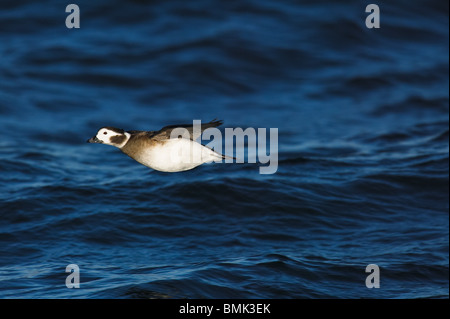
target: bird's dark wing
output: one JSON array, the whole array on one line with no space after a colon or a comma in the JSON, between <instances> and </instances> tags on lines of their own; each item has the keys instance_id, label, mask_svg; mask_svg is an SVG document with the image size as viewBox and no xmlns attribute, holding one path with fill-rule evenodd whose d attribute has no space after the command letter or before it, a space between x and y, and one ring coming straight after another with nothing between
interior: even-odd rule
<instances>
[{"instance_id":1,"label":"bird's dark wing","mask_svg":"<svg viewBox=\"0 0 450 319\"><path fill-rule=\"evenodd\" d=\"M152 138L158 139L160 140L169 139L173 130L177 128L183 128L187 130L189 132L191 141L192 140L196 140L201 135L203 131L209 128L214 127L220 126L224 122L221 120L217 120L215 119L208 123L202 123L199 132L194 132L194 126L191 124L182 124L166 126L161 129L162 130L151 132Z\"/></svg>"}]
</instances>

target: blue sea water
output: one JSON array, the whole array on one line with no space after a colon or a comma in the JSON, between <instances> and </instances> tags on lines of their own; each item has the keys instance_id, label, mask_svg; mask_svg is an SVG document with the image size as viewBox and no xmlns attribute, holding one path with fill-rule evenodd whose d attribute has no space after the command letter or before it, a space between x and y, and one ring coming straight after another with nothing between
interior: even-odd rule
<instances>
[{"instance_id":1,"label":"blue sea water","mask_svg":"<svg viewBox=\"0 0 450 319\"><path fill-rule=\"evenodd\" d=\"M0 298L449 298L449 1L376 1L380 9L380 29L366 28L365 1L143 1L77 1L81 13L79 30L66 28L66 3L59 1L21 1L3 1L0 5L0 285ZM157 130L166 125L218 118L224 120L223 128L278 128L278 171L274 174L259 174L260 163L211 163L183 173L163 173L144 167L112 147L85 143L101 126L113 126L129 130ZM367 289L365 268L372 263L380 268L380 288ZM66 288L68 264L79 265L81 288Z\"/></svg>"}]
</instances>

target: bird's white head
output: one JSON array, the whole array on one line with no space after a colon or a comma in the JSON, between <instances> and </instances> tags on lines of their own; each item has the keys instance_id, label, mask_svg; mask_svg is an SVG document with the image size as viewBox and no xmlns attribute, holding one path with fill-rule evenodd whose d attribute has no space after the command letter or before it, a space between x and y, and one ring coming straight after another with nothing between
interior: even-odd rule
<instances>
[{"instance_id":1,"label":"bird's white head","mask_svg":"<svg viewBox=\"0 0 450 319\"><path fill-rule=\"evenodd\" d=\"M89 143L98 143L110 145L121 148L125 145L130 137L130 133L124 131L124 130L112 127L104 127L99 130L95 136L86 141Z\"/></svg>"}]
</instances>

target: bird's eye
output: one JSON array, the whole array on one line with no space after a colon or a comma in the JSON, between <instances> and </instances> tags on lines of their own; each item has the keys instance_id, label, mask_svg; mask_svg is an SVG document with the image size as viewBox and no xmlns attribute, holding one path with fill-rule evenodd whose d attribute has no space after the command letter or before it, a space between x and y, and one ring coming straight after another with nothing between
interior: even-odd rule
<instances>
[{"instance_id":1,"label":"bird's eye","mask_svg":"<svg viewBox=\"0 0 450 319\"><path fill-rule=\"evenodd\" d=\"M106 131L102 134L106 135L108 133Z\"/></svg>"}]
</instances>

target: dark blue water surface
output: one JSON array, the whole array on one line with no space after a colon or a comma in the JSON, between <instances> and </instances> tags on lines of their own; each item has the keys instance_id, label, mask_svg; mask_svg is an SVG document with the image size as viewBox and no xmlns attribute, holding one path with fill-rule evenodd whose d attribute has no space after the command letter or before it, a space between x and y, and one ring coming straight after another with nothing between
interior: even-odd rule
<instances>
[{"instance_id":1,"label":"dark blue water surface","mask_svg":"<svg viewBox=\"0 0 450 319\"><path fill-rule=\"evenodd\" d=\"M449 1L377 1L381 16L379 29L366 28L365 1L105 1L76 0L81 10L81 29L69 29L65 26L67 1L1 1L0 13L0 298L449 298ZM183 173L161 173L142 166L111 146L84 143L102 126L113 126L129 130L156 130L166 125L223 118L223 128L278 128L278 171L274 174L259 174L260 163L211 163ZM380 269L380 288L366 288L366 265L375 263ZM68 289L65 284L68 264L79 265L80 288Z\"/></svg>"}]
</instances>

